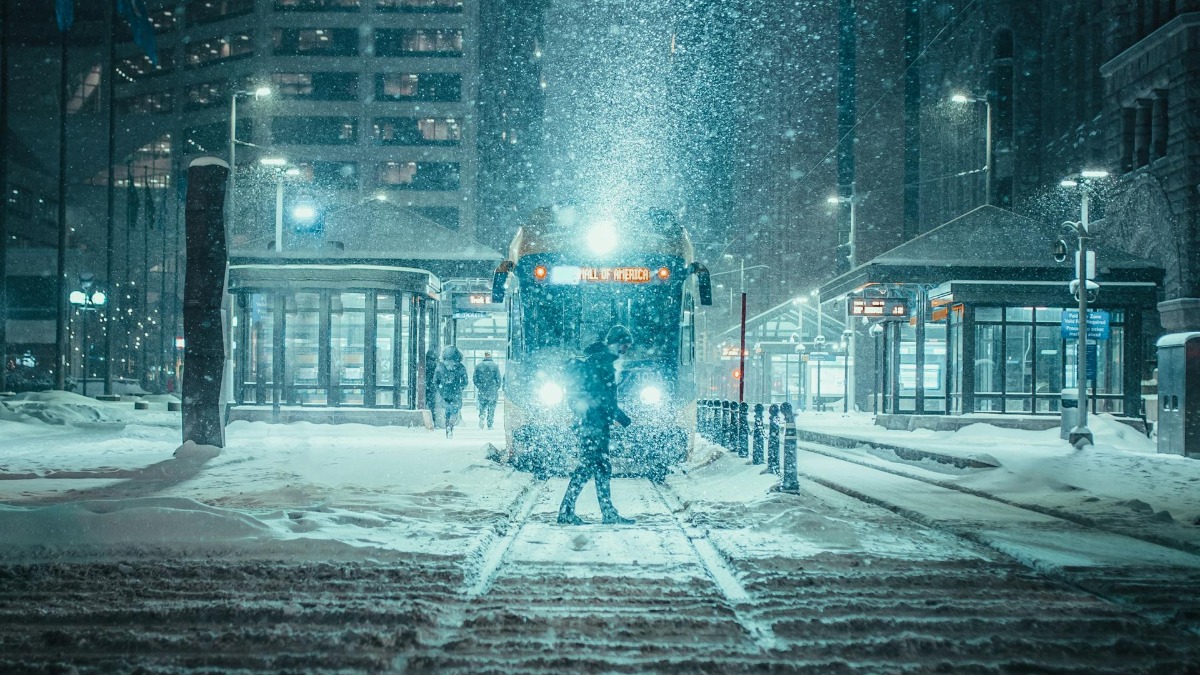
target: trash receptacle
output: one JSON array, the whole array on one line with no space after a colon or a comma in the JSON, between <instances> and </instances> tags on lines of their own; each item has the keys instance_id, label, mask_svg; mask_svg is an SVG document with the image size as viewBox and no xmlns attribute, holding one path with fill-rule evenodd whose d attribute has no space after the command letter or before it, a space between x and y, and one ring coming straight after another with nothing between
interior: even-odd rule
<instances>
[{"instance_id":1,"label":"trash receptacle","mask_svg":"<svg viewBox=\"0 0 1200 675\"><path fill-rule=\"evenodd\" d=\"M1070 432L1078 423L1078 415L1079 401L1078 390L1074 388L1061 389L1060 410L1061 414L1060 433L1061 438L1065 440L1069 439Z\"/></svg>"},{"instance_id":2,"label":"trash receptacle","mask_svg":"<svg viewBox=\"0 0 1200 675\"><path fill-rule=\"evenodd\" d=\"M1200 332L1168 334L1157 341L1158 365L1158 452L1196 457L1200 456Z\"/></svg>"}]
</instances>

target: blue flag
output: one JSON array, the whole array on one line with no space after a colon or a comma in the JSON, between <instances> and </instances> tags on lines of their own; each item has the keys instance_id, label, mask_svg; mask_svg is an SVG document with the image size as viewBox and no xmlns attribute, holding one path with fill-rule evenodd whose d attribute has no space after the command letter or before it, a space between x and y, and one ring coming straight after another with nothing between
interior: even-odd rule
<instances>
[{"instance_id":1,"label":"blue flag","mask_svg":"<svg viewBox=\"0 0 1200 675\"><path fill-rule=\"evenodd\" d=\"M56 0L55 5L55 10L58 27L61 32L65 32L71 28L73 24L74 14L74 0Z\"/></svg>"},{"instance_id":2,"label":"blue flag","mask_svg":"<svg viewBox=\"0 0 1200 675\"><path fill-rule=\"evenodd\" d=\"M150 21L145 0L117 0L117 13L126 20L132 32L134 42L146 53L152 64L157 65L156 43L154 26ZM68 2L72 0L58 0L58 2Z\"/></svg>"}]
</instances>

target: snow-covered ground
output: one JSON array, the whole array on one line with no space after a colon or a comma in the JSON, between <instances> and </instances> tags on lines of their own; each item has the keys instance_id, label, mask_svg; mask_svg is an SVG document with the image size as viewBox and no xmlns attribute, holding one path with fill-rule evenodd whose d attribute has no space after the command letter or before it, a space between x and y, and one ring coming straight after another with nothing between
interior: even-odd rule
<instances>
[{"instance_id":1,"label":"snow-covered ground","mask_svg":"<svg viewBox=\"0 0 1200 675\"><path fill-rule=\"evenodd\" d=\"M862 440L865 444L848 452L867 464L885 466L1018 503L1073 514L1107 526L1147 533L1200 548L1200 461L1170 454L1158 454L1154 441L1105 414L1088 418L1097 444L1079 451L1060 438L1058 429L1027 431L1000 428L984 423L970 425L956 431L890 431L872 424L870 415L810 414L797 417L798 427ZM871 442L922 449L950 456L981 459L997 467L993 469L962 469L930 460L903 460L889 450L865 446ZM801 459L800 472L806 470Z\"/></svg>"},{"instance_id":2,"label":"snow-covered ground","mask_svg":"<svg viewBox=\"0 0 1200 675\"><path fill-rule=\"evenodd\" d=\"M565 479L538 480L488 460L489 444L503 443L503 432L478 430L471 409L453 440L438 431L347 425L232 423L226 448L215 457L173 457L180 439L178 414L55 394L0 402L0 648L0 671L131 671L578 672L1199 672L1192 617L1200 616L1200 556L1014 506L1087 507L1095 519L1179 530L1176 540L1194 535L1196 463L1158 454L1098 423L1098 447L1077 452L1054 436L971 427L954 434L884 432L863 417L804 419L810 425L948 453L987 455L996 468L963 470L867 448L800 452L801 493L775 493L776 476L704 440L663 487L631 477L613 480L613 501L634 525L565 527L554 522ZM578 514L594 523L600 518L592 486L580 496Z\"/></svg>"},{"instance_id":3,"label":"snow-covered ground","mask_svg":"<svg viewBox=\"0 0 1200 675\"><path fill-rule=\"evenodd\" d=\"M206 463L172 457L180 443L179 414L160 410L134 411L131 404L107 404L71 394L55 393L32 400L7 401L0 410L0 535L3 556L125 555L165 550L188 554L286 555L299 558L374 558L416 554L445 555L465 553L480 531L491 526L530 482L530 477L486 460L488 443L503 444L503 432L478 429L472 416L447 440L442 431L351 425L232 423L227 430L227 448Z\"/></svg>"},{"instance_id":4,"label":"snow-covered ground","mask_svg":"<svg viewBox=\"0 0 1200 675\"><path fill-rule=\"evenodd\" d=\"M503 432L479 430L471 409L452 440L439 431L351 425L232 423L223 453L207 461L172 457L180 441L179 414L165 411L165 401L148 411L134 410L131 403L107 404L64 392L9 399L0 405L0 535L6 544L0 555L10 558L124 555L167 550L180 553L366 559L413 555L461 556L487 543L534 483L529 476L487 460L488 444L503 445ZM903 460L888 451L862 447L841 452L861 462L863 472L881 466L1024 504L1067 511L1096 521L1200 546L1200 461L1156 453L1152 441L1105 417L1094 418L1097 446L1078 451L1059 439L1056 430L1025 433L978 423L955 432L891 432L871 425L868 415L802 415L801 426L949 454L987 458L997 469L960 469L930 461ZM719 522L727 549L766 552L796 544L780 536L803 531L805 546L838 550L859 541L852 526L804 510L805 498L771 493L776 478L702 441L692 459L668 481L693 526ZM580 514L598 520L591 488L580 498ZM619 508L624 498L619 480L614 492ZM812 459L801 453L800 473Z\"/></svg>"}]
</instances>

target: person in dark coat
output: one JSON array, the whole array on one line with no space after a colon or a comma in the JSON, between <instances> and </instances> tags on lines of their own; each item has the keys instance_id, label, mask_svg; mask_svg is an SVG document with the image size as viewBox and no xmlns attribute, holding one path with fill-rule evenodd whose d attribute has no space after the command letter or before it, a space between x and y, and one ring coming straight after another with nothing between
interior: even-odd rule
<instances>
[{"instance_id":1,"label":"person in dark coat","mask_svg":"<svg viewBox=\"0 0 1200 675\"><path fill-rule=\"evenodd\" d=\"M424 380L425 402L431 414L431 420L435 429L439 427L437 411L438 406L437 401L436 369L440 361L437 351L433 347L427 350L425 358L425 369L426 376Z\"/></svg>"},{"instance_id":2,"label":"person in dark coat","mask_svg":"<svg viewBox=\"0 0 1200 675\"><path fill-rule=\"evenodd\" d=\"M479 414L479 427L483 428L486 420L487 429L492 429L493 425L494 415L502 380L501 372L496 362L492 360L490 352L485 352L483 360L476 365L473 375L473 383L477 391Z\"/></svg>"},{"instance_id":3,"label":"person in dark coat","mask_svg":"<svg viewBox=\"0 0 1200 675\"><path fill-rule=\"evenodd\" d=\"M462 353L457 347L449 346L443 350L442 358L435 371L435 383L439 394L445 403L445 424L447 437L452 436L454 425L457 421L462 405L462 394L468 382L467 371L462 362Z\"/></svg>"},{"instance_id":4,"label":"person in dark coat","mask_svg":"<svg viewBox=\"0 0 1200 675\"><path fill-rule=\"evenodd\" d=\"M608 331L604 342L596 342L586 348L579 386L582 396L571 404L576 416L575 425L580 445L579 465L572 474L561 504L557 520L558 524L581 525L586 523L574 513L577 498L588 480L594 478L604 524L633 524L633 520L619 515L611 499L611 464L609 460L610 428L614 421L627 427L632 421L617 403L614 362L632 346L632 336L624 326L616 325Z\"/></svg>"}]
</instances>

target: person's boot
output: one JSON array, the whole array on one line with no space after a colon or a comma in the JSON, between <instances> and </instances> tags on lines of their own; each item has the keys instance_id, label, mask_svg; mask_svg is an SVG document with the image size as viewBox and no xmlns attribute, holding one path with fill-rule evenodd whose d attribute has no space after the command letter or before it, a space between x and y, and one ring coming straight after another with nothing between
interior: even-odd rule
<instances>
[{"instance_id":1,"label":"person's boot","mask_svg":"<svg viewBox=\"0 0 1200 675\"><path fill-rule=\"evenodd\" d=\"M625 525L634 524L636 520L620 516L616 509L611 497L611 484L610 471L606 465L605 469L599 471L595 477L597 496L602 514L602 523L607 524L616 524Z\"/></svg>"},{"instance_id":2,"label":"person's boot","mask_svg":"<svg viewBox=\"0 0 1200 675\"><path fill-rule=\"evenodd\" d=\"M620 515L614 510L604 513L602 520L603 523L609 525L630 525L636 523L635 519L624 517Z\"/></svg>"},{"instance_id":3,"label":"person's boot","mask_svg":"<svg viewBox=\"0 0 1200 675\"><path fill-rule=\"evenodd\" d=\"M561 525L568 525L579 526L586 525L589 523L572 512L559 512L557 519L557 523Z\"/></svg>"},{"instance_id":4,"label":"person's boot","mask_svg":"<svg viewBox=\"0 0 1200 675\"><path fill-rule=\"evenodd\" d=\"M574 512L575 504L586 480L586 477L581 480L579 476L573 474L566 490L558 512L557 523L564 525L584 525L588 523L577 516Z\"/></svg>"}]
</instances>

